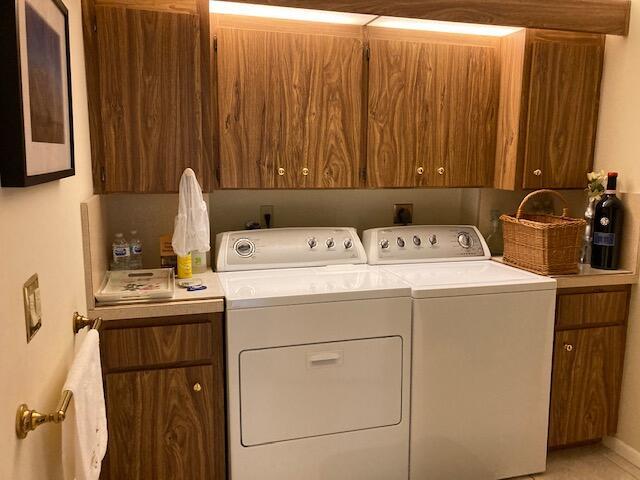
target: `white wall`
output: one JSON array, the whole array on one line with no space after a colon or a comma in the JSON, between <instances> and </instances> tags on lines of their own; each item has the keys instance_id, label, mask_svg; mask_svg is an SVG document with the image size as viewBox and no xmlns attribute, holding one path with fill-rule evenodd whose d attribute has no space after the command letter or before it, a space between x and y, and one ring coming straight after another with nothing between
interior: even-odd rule
<instances>
[{"instance_id":1,"label":"white wall","mask_svg":"<svg viewBox=\"0 0 640 480\"><path fill-rule=\"evenodd\" d=\"M55 480L61 478L60 461L60 426L44 426L24 440L17 440L14 431L14 413L20 403L27 402L29 406L46 411L53 410L58 401L72 353L73 340L71 317L73 310L85 310L79 203L92 193L86 89L80 6L80 0L64 0L69 10L75 144L76 177L24 189L0 188L0 251L2 255L0 270L0 480ZM39 275L43 309L43 325L30 344L26 345L24 312L22 301L22 284L36 271Z\"/></svg>"},{"instance_id":2,"label":"white wall","mask_svg":"<svg viewBox=\"0 0 640 480\"><path fill-rule=\"evenodd\" d=\"M620 173L619 181L620 191L640 193L640 0L634 0L632 4L631 29L628 37L607 37L604 76L603 80L595 165L596 169L616 170ZM637 286L633 289L629 322L620 414L617 437L640 453L640 292Z\"/></svg>"}]
</instances>

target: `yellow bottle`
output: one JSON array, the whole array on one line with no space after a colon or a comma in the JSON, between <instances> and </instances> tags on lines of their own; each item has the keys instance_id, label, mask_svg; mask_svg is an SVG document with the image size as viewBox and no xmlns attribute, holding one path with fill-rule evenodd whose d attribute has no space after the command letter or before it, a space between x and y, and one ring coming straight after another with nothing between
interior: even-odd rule
<instances>
[{"instance_id":1,"label":"yellow bottle","mask_svg":"<svg viewBox=\"0 0 640 480\"><path fill-rule=\"evenodd\" d=\"M191 252L185 256L178 256L177 260L178 272L178 279L187 279L192 277L192 259Z\"/></svg>"}]
</instances>

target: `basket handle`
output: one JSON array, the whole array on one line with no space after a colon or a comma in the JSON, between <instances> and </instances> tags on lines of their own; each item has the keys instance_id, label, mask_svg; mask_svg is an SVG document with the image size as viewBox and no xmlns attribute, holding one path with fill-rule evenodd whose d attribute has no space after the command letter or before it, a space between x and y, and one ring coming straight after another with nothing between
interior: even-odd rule
<instances>
[{"instance_id":1,"label":"basket handle","mask_svg":"<svg viewBox=\"0 0 640 480\"><path fill-rule=\"evenodd\" d=\"M566 218L569 214L568 204L565 198L558 192L553 190L547 189L541 189L530 193L522 200L517 210L516 217L519 220L524 213L524 208L526 204L529 200L535 196L546 193L551 194L555 196L560 199L563 204L562 216Z\"/></svg>"}]
</instances>

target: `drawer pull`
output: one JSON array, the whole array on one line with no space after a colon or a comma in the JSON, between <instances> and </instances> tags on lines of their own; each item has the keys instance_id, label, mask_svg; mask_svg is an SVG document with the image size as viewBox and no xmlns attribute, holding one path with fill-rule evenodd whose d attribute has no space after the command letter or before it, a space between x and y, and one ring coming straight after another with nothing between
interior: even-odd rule
<instances>
[{"instance_id":1,"label":"drawer pull","mask_svg":"<svg viewBox=\"0 0 640 480\"><path fill-rule=\"evenodd\" d=\"M440 167L437 169L437 173L440 175L444 175L445 172L445 168L444 167Z\"/></svg>"},{"instance_id":2,"label":"drawer pull","mask_svg":"<svg viewBox=\"0 0 640 480\"><path fill-rule=\"evenodd\" d=\"M424 173L424 168L422 167L418 167L416 171L417 174L419 175L423 175Z\"/></svg>"},{"instance_id":3,"label":"drawer pull","mask_svg":"<svg viewBox=\"0 0 640 480\"><path fill-rule=\"evenodd\" d=\"M302 175L304 176L308 176L310 172L308 168L306 167L305 166L302 170Z\"/></svg>"},{"instance_id":4,"label":"drawer pull","mask_svg":"<svg viewBox=\"0 0 640 480\"><path fill-rule=\"evenodd\" d=\"M284 176L285 174L285 169L281 167L279 168L278 168L277 172L279 176Z\"/></svg>"},{"instance_id":5,"label":"drawer pull","mask_svg":"<svg viewBox=\"0 0 640 480\"><path fill-rule=\"evenodd\" d=\"M540 176L542 175L542 171L539 169L537 169L533 171L533 174L536 176Z\"/></svg>"},{"instance_id":6,"label":"drawer pull","mask_svg":"<svg viewBox=\"0 0 640 480\"><path fill-rule=\"evenodd\" d=\"M342 363L342 352L324 352L322 353L313 354L308 356L308 363L310 367L316 367L334 365Z\"/></svg>"},{"instance_id":7,"label":"drawer pull","mask_svg":"<svg viewBox=\"0 0 640 480\"><path fill-rule=\"evenodd\" d=\"M199 392L203 389L202 388L201 384L197 382L193 385L193 389L195 392Z\"/></svg>"},{"instance_id":8,"label":"drawer pull","mask_svg":"<svg viewBox=\"0 0 640 480\"><path fill-rule=\"evenodd\" d=\"M564 344L564 346L563 348L568 352L574 351L572 350L574 349L573 345L569 344Z\"/></svg>"}]
</instances>

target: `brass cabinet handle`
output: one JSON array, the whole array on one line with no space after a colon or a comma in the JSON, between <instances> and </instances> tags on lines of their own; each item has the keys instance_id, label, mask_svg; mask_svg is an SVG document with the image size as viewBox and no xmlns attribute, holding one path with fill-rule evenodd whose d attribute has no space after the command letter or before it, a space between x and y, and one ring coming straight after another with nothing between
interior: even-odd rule
<instances>
[{"instance_id":1,"label":"brass cabinet handle","mask_svg":"<svg viewBox=\"0 0 640 480\"><path fill-rule=\"evenodd\" d=\"M440 175L444 175L445 172L445 168L444 167L440 167L437 169L437 173Z\"/></svg>"},{"instance_id":2,"label":"brass cabinet handle","mask_svg":"<svg viewBox=\"0 0 640 480\"><path fill-rule=\"evenodd\" d=\"M418 175L423 175L424 173L424 168L422 167L418 167L416 171Z\"/></svg>"},{"instance_id":3,"label":"brass cabinet handle","mask_svg":"<svg viewBox=\"0 0 640 480\"><path fill-rule=\"evenodd\" d=\"M539 169L537 169L533 171L533 174L536 176L540 176L542 175L542 171Z\"/></svg>"},{"instance_id":4,"label":"brass cabinet handle","mask_svg":"<svg viewBox=\"0 0 640 480\"><path fill-rule=\"evenodd\" d=\"M193 386L193 390L196 392L200 392L202 389L202 387L200 383L196 382Z\"/></svg>"},{"instance_id":5,"label":"brass cabinet handle","mask_svg":"<svg viewBox=\"0 0 640 480\"><path fill-rule=\"evenodd\" d=\"M277 172L279 176L284 176L285 174L285 169L281 167L279 167L277 171Z\"/></svg>"},{"instance_id":6,"label":"brass cabinet handle","mask_svg":"<svg viewBox=\"0 0 640 480\"><path fill-rule=\"evenodd\" d=\"M307 176L309 175L309 169L306 167L305 166L302 170L302 175Z\"/></svg>"},{"instance_id":7,"label":"brass cabinet handle","mask_svg":"<svg viewBox=\"0 0 640 480\"><path fill-rule=\"evenodd\" d=\"M572 350L574 349L573 345L569 344L564 344L564 346L563 348L568 352L574 351Z\"/></svg>"}]
</instances>

